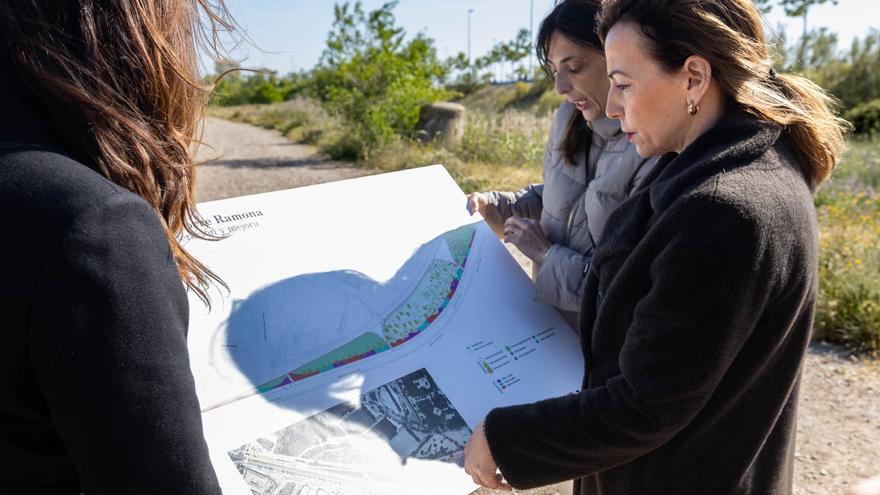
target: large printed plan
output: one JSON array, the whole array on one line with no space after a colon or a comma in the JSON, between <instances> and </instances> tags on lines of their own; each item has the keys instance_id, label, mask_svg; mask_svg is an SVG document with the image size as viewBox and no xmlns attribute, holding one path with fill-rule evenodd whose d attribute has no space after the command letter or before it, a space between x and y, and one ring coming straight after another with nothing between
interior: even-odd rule
<instances>
[{"instance_id":1,"label":"large printed plan","mask_svg":"<svg viewBox=\"0 0 880 495\"><path fill-rule=\"evenodd\" d=\"M220 241L186 239L186 248L224 280L229 290L214 288L209 311L197 297L191 297L189 342L191 362L202 409L206 437L224 493L271 495L363 495L405 493L464 494L476 488L461 468L464 447L475 425L494 407L523 403L575 392L579 386L583 367L576 335L551 307L532 301L532 284L484 222L467 214L465 196L441 165L203 204L198 209Z\"/></svg>"}]
</instances>

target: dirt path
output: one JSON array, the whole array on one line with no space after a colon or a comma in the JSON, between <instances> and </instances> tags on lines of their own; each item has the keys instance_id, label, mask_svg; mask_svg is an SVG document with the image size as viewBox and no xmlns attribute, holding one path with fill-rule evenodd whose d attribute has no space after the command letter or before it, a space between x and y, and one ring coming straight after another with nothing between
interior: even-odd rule
<instances>
[{"instance_id":1,"label":"dirt path","mask_svg":"<svg viewBox=\"0 0 880 495\"><path fill-rule=\"evenodd\" d=\"M239 123L207 117L203 141L209 146L201 146L198 156L199 161L217 159L199 167L197 179L197 201L202 202L244 195L278 190L366 175L373 172L348 166L342 163L330 161L318 155L314 147L290 142L278 133Z\"/></svg>"},{"instance_id":2,"label":"dirt path","mask_svg":"<svg viewBox=\"0 0 880 495\"><path fill-rule=\"evenodd\" d=\"M798 438L795 462L795 493L815 495L842 495L848 487L863 478L880 475L880 362L857 359L840 347L822 343L812 344L804 367L798 421Z\"/></svg>"},{"instance_id":3,"label":"dirt path","mask_svg":"<svg viewBox=\"0 0 880 495\"><path fill-rule=\"evenodd\" d=\"M864 478L880 474L880 362L863 361L854 357L843 348L823 343L811 345L804 367L799 408L797 449L795 461L794 493L798 495L843 495L849 486ZM220 160L199 168L197 195L199 202L344 179L364 175L372 172L321 159L313 147L291 143L278 133L209 117L203 140L217 150L203 149L199 156L204 159L220 154ZM548 495L558 493L560 487L548 487L541 489L519 492L531 495ZM529 263L526 258L516 253L521 264ZM487 490L480 490L481 495L491 493ZM523 266L528 274L531 266Z\"/></svg>"}]
</instances>

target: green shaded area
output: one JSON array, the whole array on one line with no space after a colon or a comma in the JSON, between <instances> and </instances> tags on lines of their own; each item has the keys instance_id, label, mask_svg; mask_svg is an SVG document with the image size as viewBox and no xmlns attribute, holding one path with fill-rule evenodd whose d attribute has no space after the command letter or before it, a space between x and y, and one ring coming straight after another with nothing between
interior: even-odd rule
<instances>
[{"instance_id":1,"label":"green shaded area","mask_svg":"<svg viewBox=\"0 0 880 495\"><path fill-rule=\"evenodd\" d=\"M428 318L439 310L446 303L450 286L455 277L458 265L442 260L434 260L431 264L413 294L385 320L384 333L387 340L393 342L406 338L412 333L416 333L422 330Z\"/></svg>"},{"instance_id":2,"label":"green shaded area","mask_svg":"<svg viewBox=\"0 0 880 495\"><path fill-rule=\"evenodd\" d=\"M264 393L274 389L280 386L285 384L285 381L290 382L290 380L287 375L285 375L269 381L256 387L259 393Z\"/></svg>"},{"instance_id":3,"label":"green shaded area","mask_svg":"<svg viewBox=\"0 0 880 495\"><path fill-rule=\"evenodd\" d=\"M444 234L444 238L456 262L460 265L464 263L469 253L471 241L475 231L474 226L467 225L448 232Z\"/></svg>"},{"instance_id":4,"label":"green shaded area","mask_svg":"<svg viewBox=\"0 0 880 495\"><path fill-rule=\"evenodd\" d=\"M325 371L333 368L333 363L341 361L373 351L377 353L390 349L387 343L374 333L369 332L360 336L354 340L310 362L292 372L294 374L303 374L307 373Z\"/></svg>"}]
</instances>

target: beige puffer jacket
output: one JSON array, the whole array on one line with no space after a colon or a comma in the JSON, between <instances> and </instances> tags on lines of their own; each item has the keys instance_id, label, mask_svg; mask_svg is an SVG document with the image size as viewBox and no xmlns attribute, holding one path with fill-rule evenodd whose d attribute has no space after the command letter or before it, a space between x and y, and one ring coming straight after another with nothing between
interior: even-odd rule
<instances>
[{"instance_id":1,"label":"beige puffer jacket","mask_svg":"<svg viewBox=\"0 0 880 495\"><path fill-rule=\"evenodd\" d=\"M619 121L603 118L591 124L590 166L595 172L594 178L587 185L587 171L584 151L577 156L576 165L567 164L560 148L570 116L578 109L565 101L556 112L544 154L543 165L543 184L533 184L517 192L490 192L486 220L497 230L509 216L527 217L540 221L552 245L543 264L535 267L535 299L556 306L567 320L576 327L585 277L594 246L598 243L608 217L630 194L641 182L657 160L641 158L620 130Z\"/></svg>"}]
</instances>

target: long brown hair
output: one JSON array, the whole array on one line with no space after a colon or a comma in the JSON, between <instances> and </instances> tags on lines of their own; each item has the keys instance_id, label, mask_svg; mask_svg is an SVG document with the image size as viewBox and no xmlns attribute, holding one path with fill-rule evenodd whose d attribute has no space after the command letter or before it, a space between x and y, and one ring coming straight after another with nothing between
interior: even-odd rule
<instances>
[{"instance_id":1,"label":"long brown hair","mask_svg":"<svg viewBox=\"0 0 880 495\"><path fill-rule=\"evenodd\" d=\"M218 30L230 30L234 27L222 0L3 0L0 4L0 39L21 76L47 109L66 150L111 181L143 197L159 214L182 281L207 304L209 282L223 282L183 248L177 236L184 231L195 237L206 238L195 205L195 146L210 88L199 80L197 46L206 40L217 54Z\"/></svg>"},{"instance_id":2,"label":"long brown hair","mask_svg":"<svg viewBox=\"0 0 880 495\"><path fill-rule=\"evenodd\" d=\"M844 133L850 125L834 113L835 100L822 89L806 78L791 74L776 74L772 69L772 57L764 34L761 14L751 0L605 0L599 20L599 34L603 41L613 25L619 22L632 22L637 26L645 40L647 49L651 56L670 72L679 71L687 58L695 54L706 58L712 66L712 75L727 96L757 117L783 126L793 148L800 159L803 171L813 189L827 179L836 165L845 147Z\"/></svg>"},{"instance_id":3,"label":"long brown hair","mask_svg":"<svg viewBox=\"0 0 880 495\"><path fill-rule=\"evenodd\" d=\"M551 80L554 76L548 58L552 38L554 34L562 35L572 43L604 54L602 43L596 32L596 16L600 9L600 0L560 0L553 9L541 22L535 44L537 58L544 71ZM566 126L565 135L560 147L566 162L570 165L576 165L575 160L577 154L582 150L586 149L586 123L581 112L574 111Z\"/></svg>"}]
</instances>

